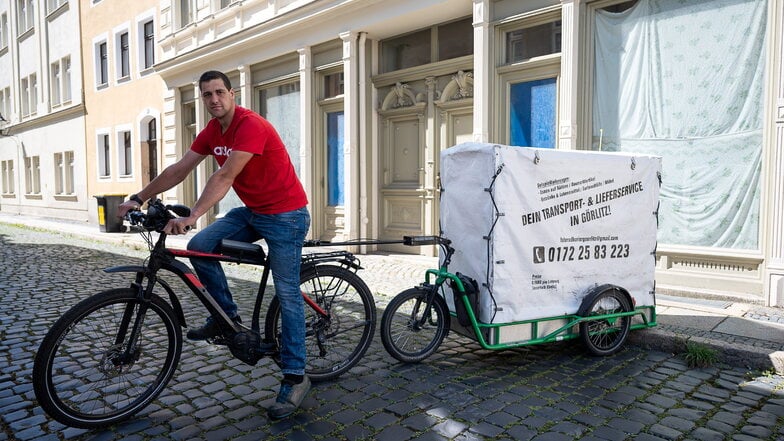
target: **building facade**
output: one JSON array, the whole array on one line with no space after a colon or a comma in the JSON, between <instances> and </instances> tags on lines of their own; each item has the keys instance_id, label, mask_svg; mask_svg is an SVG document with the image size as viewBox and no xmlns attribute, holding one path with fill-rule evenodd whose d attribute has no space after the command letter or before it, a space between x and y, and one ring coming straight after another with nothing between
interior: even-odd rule
<instances>
[{"instance_id":1,"label":"building facade","mask_svg":"<svg viewBox=\"0 0 784 441\"><path fill-rule=\"evenodd\" d=\"M237 102L262 114L279 129L309 195L312 218L311 237L334 240L360 238L397 239L404 235L438 233L439 153L460 142L472 141L573 150L608 150L657 154L663 158L657 275L658 292L682 290L784 306L784 35L784 0L531 0L396 0L163 0L132 7L115 0L83 0L84 92L89 115L85 138L86 182L95 182L95 192L130 193L139 188L152 162L149 145L153 140L159 168L178 160L209 117L199 100L197 79L205 69L226 71L237 93ZM206 160L194 176L164 198L191 205L216 165ZM155 49L153 69L139 67L148 19L153 8ZM122 35L129 31L131 66L128 78L111 71L122 66ZM105 89L96 79L103 54L108 58ZM238 202L230 196L210 216L218 216ZM85 24L107 7L106 25ZM161 101L141 96L156 87L161 80ZM130 111L112 112L119 101L133 103ZM410 248L383 245L381 251L411 252ZM4 186L1 210L13 199ZM15 88L25 76L18 72L9 84ZM143 127L154 119L158 135ZM11 146L0 150L11 161ZM434 254L435 249L421 248L419 254ZM126 132L130 132L130 151L126 150Z\"/></svg>"},{"instance_id":2,"label":"building facade","mask_svg":"<svg viewBox=\"0 0 784 441\"><path fill-rule=\"evenodd\" d=\"M87 221L88 210L87 171L85 167L84 117L85 113L82 85L82 62L79 38L79 2L74 0L13 0L0 2L0 136L0 209L5 212Z\"/></svg>"},{"instance_id":3,"label":"building facade","mask_svg":"<svg viewBox=\"0 0 784 441\"><path fill-rule=\"evenodd\" d=\"M93 196L110 195L131 195L156 176L164 162L160 152L164 89L163 80L154 70L158 49L155 38L158 34L158 0L123 2L109 0L81 0L81 38L82 52L85 56L84 75L85 104L88 110L85 120L85 133L87 181L92 206L96 207L97 201ZM90 209L90 222L97 222L98 209Z\"/></svg>"}]
</instances>

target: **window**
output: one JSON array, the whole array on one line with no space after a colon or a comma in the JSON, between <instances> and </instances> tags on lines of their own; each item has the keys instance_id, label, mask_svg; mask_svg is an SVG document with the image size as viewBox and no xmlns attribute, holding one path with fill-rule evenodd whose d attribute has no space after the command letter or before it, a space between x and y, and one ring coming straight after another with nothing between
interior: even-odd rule
<instances>
[{"instance_id":1,"label":"window","mask_svg":"<svg viewBox=\"0 0 784 441\"><path fill-rule=\"evenodd\" d=\"M26 32L34 27L35 16L34 5L36 0L18 0L17 12L18 16L18 27L20 34Z\"/></svg>"},{"instance_id":2,"label":"window","mask_svg":"<svg viewBox=\"0 0 784 441\"><path fill-rule=\"evenodd\" d=\"M2 180L2 194L7 195L12 195L15 193L14 188L14 165L13 160L4 160L0 162L0 172Z\"/></svg>"},{"instance_id":3,"label":"window","mask_svg":"<svg viewBox=\"0 0 784 441\"><path fill-rule=\"evenodd\" d=\"M545 148L554 148L556 143L556 121L557 83L556 77L510 84L510 145Z\"/></svg>"},{"instance_id":4,"label":"window","mask_svg":"<svg viewBox=\"0 0 784 441\"><path fill-rule=\"evenodd\" d=\"M25 191L27 195L38 195L41 193L40 186L40 156L25 157L25 182L26 186Z\"/></svg>"},{"instance_id":5,"label":"window","mask_svg":"<svg viewBox=\"0 0 784 441\"><path fill-rule=\"evenodd\" d=\"M344 132L344 111L330 112L326 114L327 122L327 206L343 206L345 193L344 186L345 139Z\"/></svg>"},{"instance_id":6,"label":"window","mask_svg":"<svg viewBox=\"0 0 784 441\"><path fill-rule=\"evenodd\" d=\"M233 0L220 0L220 8L222 9L228 7L229 5Z\"/></svg>"},{"instance_id":7,"label":"window","mask_svg":"<svg viewBox=\"0 0 784 441\"><path fill-rule=\"evenodd\" d=\"M473 54L473 27L471 18L450 23L444 24L436 28L437 29L438 49L438 60L445 60Z\"/></svg>"},{"instance_id":8,"label":"window","mask_svg":"<svg viewBox=\"0 0 784 441\"><path fill-rule=\"evenodd\" d=\"M117 64L118 79L124 79L130 77L130 62L129 33L127 32L122 32L117 39Z\"/></svg>"},{"instance_id":9,"label":"window","mask_svg":"<svg viewBox=\"0 0 784 441\"><path fill-rule=\"evenodd\" d=\"M659 210L658 243L688 246L761 250L761 224L767 221L762 214L760 194L765 185L760 179L760 170L764 169L766 113L764 75L772 42L768 41L769 27L779 18L767 13L770 2L764 0L739 0L725 6L722 2L680 2L674 1L626 3L614 8L592 10L594 48L591 70L593 77L591 108L593 148L666 157L662 164L661 204ZM628 5L633 8L618 13Z\"/></svg>"},{"instance_id":10,"label":"window","mask_svg":"<svg viewBox=\"0 0 784 441\"><path fill-rule=\"evenodd\" d=\"M8 21L8 16L5 12L0 15L0 50L4 49L4 48L8 47L9 36Z\"/></svg>"},{"instance_id":11,"label":"window","mask_svg":"<svg viewBox=\"0 0 784 441\"><path fill-rule=\"evenodd\" d=\"M22 104L22 116L24 117L34 115L37 111L37 103L38 99L37 88L37 81L36 74L32 74L27 77L23 78L21 82Z\"/></svg>"},{"instance_id":12,"label":"window","mask_svg":"<svg viewBox=\"0 0 784 441\"><path fill-rule=\"evenodd\" d=\"M71 98L71 83L70 60L70 56L67 56L56 62L51 64L51 100L52 106L56 106L70 102Z\"/></svg>"},{"instance_id":13,"label":"window","mask_svg":"<svg viewBox=\"0 0 784 441\"><path fill-rule=\"evenodd\" d=\"M110 147L110 138L109 134L99 134L97 138L98 156L98 174L100 178L107 178L111 176L111 165L110 158L111 160Z\"/></svg>"},{"instance_id":14,"label":"window","mask_svg":"<svg viewBox=\"0 0 784 441\"><path fill-rule=\"evenodd\" d=\"M60 7L67 3L67 0L47 0L47 13L51 13L58 9Z\"/></svg>"},{"instance_id":15,"label":"window","mask_svg":"<svg viewBox=\"0 0 784 441\"><path fill-rule=\"evenodd\" d=\"M473 28L471 18L461 20L436 26L409 34L387 40L381 41L381 69L383 73L427 64L473 54Z\"/></svg>"},{"instance_id":16,"label":"window","mask_svg":"<svg viewBox=\"0 0 784 441\"><path fill-rule=\"evenodd\" d=\"M54 153L55 175L55 195L74 195L74 154L72 150L60 153Z\"/></svg>"},{"instance_id":17,"label":"window","mask_svg":"<svg viewBox=\"0 0 784 441\"><path fill-rule=\"evenodd\" d=\"M265 87L258 90L259 106L259 113L276 127L288 151L296 172L300 173L300 83L297 81Z\"/></svg>"},{"instance_id":18,"label":"window","mask_svg":"<svg viewBox=\"0 0 784 441\"><path fill-rule=\"evenodd\" d=\"M180 28L185 27L194 21L195 17L195 7L194 0L179 0L180 12Z\"/></svg>"},{"instance_id":19,"label":"window","mask_svg":"<svg viewBox=\"0 0 784 441\"><path fill-rule=\"evenodd\" d=\"M105 40L96 44L95 64L96 68L96 86L102 86L108 84L108 61L107 44Z\"/></svg>"},{"instance_id":20,"label":"window","mask_svg":"<svg viewBox=\"0 0 784 441\"><path fill-rule=\"evenodd\" d=\"M123 176L129 176L133 174L132 161L132 156L131 131L121 131L119 138L119 152L118 159L119 157L120 174Z\"/></svg>"},{"instance_id":21,"label":"window","mask_svg":"<svg viewBox=\"0 0 784 441\"><path fill-rule=\"evenodd\" d=\"M63 100L64 104L70 102L72 97L71 88L71 64L70 55L62 59L63 81L62 92Z\"/></svg>"},{"instance_id":22,"label":"window","mask_svg":"<svg viewBox=\"0 0 784 441\"><path fill-rule=\"evenodd\" d=\"M505 62L509 64L530 59L535 57L557 53L561 52L561 20L538 25L512 31L506 33L506 56Z\"/></svg>"},{"instance_id":23,"label":"window","mask_svg":"<svg viewBox=\"0 0 784 441\"><path fill-rule=\"evenodd\" d=\"M62 81L60 69L60 61L51 64L51 101L53 106L57 106L61 104L61 85Z\"/></svg>"},{"instance_id":24,"label":"window","mask_svg":"<svg viewBox=\"0 0 784 441\"><path fill-rule=\"evenodd\" d=\"M0 90L0 113L6 120L10 121L12 108L10 86Z\"/></svg>"},{"instance_id":25,"label":"window","mask_svg":"<svg viewBox=\"0 0 784 441\"><path fill-rule=\"evenodd\" d=\"M73 151L65 152L65 162L66 167L65 171L66 175L65 180L65 186L66 194L73 195L75 192L75 184L74 186L75 178L74 170L75 166L75 157Z\"/></svg>"},{"instance_id":26,"label":"window","mask_svg":"<svg viewBox=\"0 0 784 441\"><path fill-rule=\"evenodd\" d=\"M324 99L336 97L344 94L344 75L343 71L338 73L325 75L324 78Z\"/></svg>"},{"instance_id":27,"label":"window","mask_svg":"<svg viewBox=\"0 0 784 441\"><path fill-rule=\"evenodd\" d=\"M145 69L152 67L155 61L154 52L155 54L154 29L154 22L151 20L143 24L143 58L144 62L143 64Z\"/></svg>"}]
</instances>

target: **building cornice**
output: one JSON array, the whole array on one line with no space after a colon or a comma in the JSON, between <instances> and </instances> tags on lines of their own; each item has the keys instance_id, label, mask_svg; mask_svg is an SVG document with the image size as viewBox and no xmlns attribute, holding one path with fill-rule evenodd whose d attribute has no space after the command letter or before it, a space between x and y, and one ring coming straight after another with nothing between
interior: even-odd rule
<instances>
[{"instance_id":1,"label":"building cornice","mask_svg":"<svg viewBox=\"0 0 784 441\"><path fill-rule=\"evenodd\" d=\"M19 123L3 127L3 130L8 130L11 135L14 132L25 131L49 125L53 123L60 122L75 117L84 116L87 114L85 104L82 103L72 106L34 118L23 121Z\"/></svg>"}]
</instances>

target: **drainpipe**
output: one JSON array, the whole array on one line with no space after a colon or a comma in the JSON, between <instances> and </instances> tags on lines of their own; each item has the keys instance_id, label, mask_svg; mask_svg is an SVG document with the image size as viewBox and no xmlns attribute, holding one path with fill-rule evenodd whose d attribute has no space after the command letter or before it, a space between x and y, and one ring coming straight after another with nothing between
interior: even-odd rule
<instances>
[{"instance_id":1,"label":"drainpipe","mask_svg":"<svg viewBox=\"0 0 784 441\"><path fill-rule=\"evenodd\" d=\"M366 81L368 68L366 56L366 50L367 32L360 32L357 52L358 74L358 106L359 110L358 115L358 134L359 184L359 237L370 237L368 229L369 224L368 203L368 189L369 185L368 176L368 171L371 165L367 163L369 146L367 129L368 123L367 119L370 114L367 104L367 85ZM361 246L360 251L361 255L367 253L368 246Z\"/></svg>"}]
</instances>

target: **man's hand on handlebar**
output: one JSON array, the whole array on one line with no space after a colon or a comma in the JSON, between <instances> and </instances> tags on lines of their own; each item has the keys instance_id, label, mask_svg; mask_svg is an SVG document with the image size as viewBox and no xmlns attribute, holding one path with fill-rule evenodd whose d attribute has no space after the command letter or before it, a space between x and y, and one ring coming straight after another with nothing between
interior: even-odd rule
<instances>
[{"instance_id":1,"label":"man's hand on handlebar","mask_svg":"<svg viewBox=\"0 0 784 441\"><path fill-rule=\"evenodd\" d=\"M129 211L138 210L140 209L140 205L136 202L132 200L128 200L118 205L117 216L119 218L124 218Z\"/></svg>"},{"instance_id":2,"label":"man's hand on handlebar","mask_svg":"<svg viewBox=\"0 0 784 441\"><path fill-rule=\"evenodd\" d=\"M163 231L165 233L171 235L179 235L186 234L192 227L195 223L195 220L190 217L182 217L169 220Z\"/></svg>"}]
</instances>

